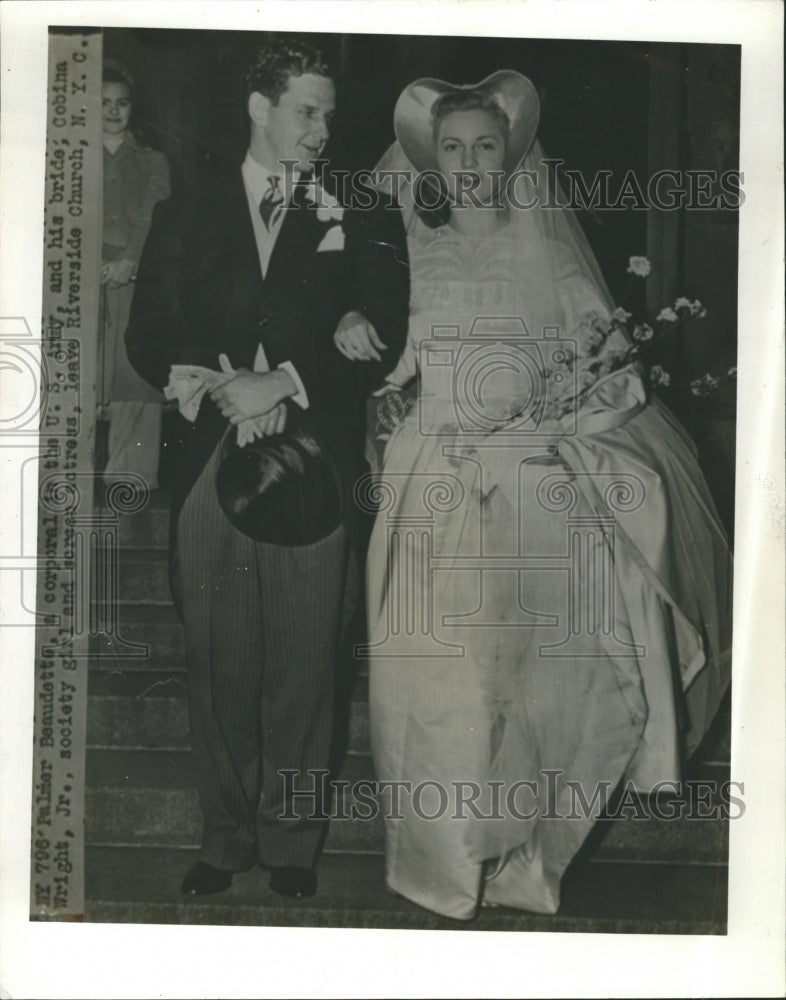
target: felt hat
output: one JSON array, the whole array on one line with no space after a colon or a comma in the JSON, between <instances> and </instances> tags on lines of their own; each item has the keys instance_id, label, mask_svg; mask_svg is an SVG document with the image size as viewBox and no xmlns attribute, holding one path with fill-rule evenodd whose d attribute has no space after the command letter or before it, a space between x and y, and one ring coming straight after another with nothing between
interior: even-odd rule
<instances>
[{"instance_id":1,"label":"felt hat","mask_svg":"<svg viewBox=\"0 0 786 1000\"><path fill-rule=\"evenodd\" d=\"M280 434L263 437L241 447L237 445L236 427L230 428L223 439L216 481L217 498L224 514L236 529L256 541L285 546L303 546L313 544L325 538L339 526L344 516L344 494L341 477L333 458L318 438L300 423L296 422Z\"/></svg>"}]
</instances>

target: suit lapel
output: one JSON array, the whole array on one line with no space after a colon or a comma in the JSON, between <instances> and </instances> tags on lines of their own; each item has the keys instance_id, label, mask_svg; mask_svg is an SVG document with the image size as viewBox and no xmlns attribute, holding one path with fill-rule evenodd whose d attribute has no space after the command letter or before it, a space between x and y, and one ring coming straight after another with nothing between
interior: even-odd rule
<instances>
[{"instance_id":1,"label":"suit lapel","mask_svg":"<svg viewBox=\"0 0 786 1000\"><path fill-rule=\"evenodd\" d=\"M228 248L236 264L252 286L257 287L262 281L257 245L250 214L248 198L240 169L236 168L233 172L227 186L226 196L223 200L224 212L222 221Z\"/></svg>"},{"instance_id":2,"label":"suit lapel","mask_svg":"<svg viewBox=\"0 0 786 1000\"><path fill-rule=\"evenodd\" d=\"M294 269L300 270L303 262L307 261L318 245L322 235L323 226L317 218L315 206L303 200L305 184L297 184L295 190L292 205L286 209L284 217L268 266L265 283L275 285L286 280Z\"/></svg>"}]
</instances>

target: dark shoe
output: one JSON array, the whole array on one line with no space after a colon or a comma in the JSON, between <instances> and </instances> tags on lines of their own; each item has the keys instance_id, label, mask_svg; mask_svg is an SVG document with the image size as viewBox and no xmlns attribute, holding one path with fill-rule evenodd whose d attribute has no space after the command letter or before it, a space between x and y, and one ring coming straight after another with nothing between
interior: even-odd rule
<instances>
[{"instance_id":1,"label":"dark shoe","mask_svg":"<svg viewBox=\"0 0 786 1000\"><path fill-rule=\"evenodd\" d=\"M270 889L281 895L300 899L313 897L316 893L317 887L317 874L313 868L304 868L292 866L270 867Z\"/></svg>"},{"instance_id":2,"label":"dark shoe","mask_svg":"<svg viewBox=\"0 0 786 1000\"><path fill-rule=\"evenodd\" d=\"M181 888L181 892L186 895L206 895L220 892L229 888L232 884L233 872L216 868L202 861L198 861L186 872Z\"/></svg>"}]
</instances>

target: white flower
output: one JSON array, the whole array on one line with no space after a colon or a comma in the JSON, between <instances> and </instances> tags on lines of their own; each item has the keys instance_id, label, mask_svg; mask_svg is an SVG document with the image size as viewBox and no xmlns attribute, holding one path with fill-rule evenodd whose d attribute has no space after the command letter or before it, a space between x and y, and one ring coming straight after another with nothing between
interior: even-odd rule
<instances>
[{"instance_id":1,"label":"white flower","mask_svg":"<svg viewBox=\"0 0 786 1000\"><path fill-rule=\"evenodd\" d=\"M710 394L718 388L720 381L709 373L706 373L699 379L694 380L691 384L691 391L694 396L705 396Z\"/></svg>"},{"instance_id":2,"label":"white flower","mask_svg":"<svg viewBox=\"0 0 786 1000\"><path fill-rule=\"evenodd\" d=\"M651 264L647 257L643 256L630 256L627 272L641 277L647 277L651 271Z\"/></svg>"},{"instance_id":3,"label":"white flower","mask_svg":"<svg viewBox=\"0 0 786 1000\"><path fill-rule=\"evenodd\" d=\"M634 329L633 334L633 339L640 342L644 342L648 341L652 338L654 331L647 323L643 324L637 324Z\"/></svg>"},{"instance_id":4,"label":"white flower","mask_svg":"<svg viewBox=\"0 0 786 1000\"><path fill-rule=\"evenodd\" d=\"M587 355L591 356L598 353L600 349L606 341L606 335L597 330L591 329L586 332L583 338L583 347Z\"/></svg>"},{"instance_id":5,"label":"white flower","mask_svg":"<svg viewBox=\"0 0 786 1000\"><path fill-rule=\"evenodd\" d=\"M706 308L704 308L701 302L698 299L693 301L690 305L691 315L701 318L706 317Z\"/></svg>"},{"instance_id":6,"label":"white flower","mask_svg":"<svg viewBox=\"0 0 786 1000\"><path fill-rule=\"evenodd\" d=\"M608 332L609 328L609 322L607 318L597 310L591 310L582 315L580 321L580 327L587 328L603 332Z\"/></svg>"},{"instance_id":7,"label":"white flower","mask_svg":"<svg viewBox=\"0 0 786 1000\"><path fill-rule=\"evenodd\" d=\"M692 301L685 297L678 297L674 304L674 310L686 309L692 316L702 318L706 315L706 310L698 299Z\"/></svg>"},{"instance_id":8,"label":"white flower","mask_svg":"<svg viewBox=\"0 0 786 1000\"><path fill-rule=\"evenodd\" d=\"M630 362L629 351L614 350L605 355L600 361L598 368L598 374L603 375L620 369Z\"/></svg>"},{"instance_id":9,"label":"white flower","mask_svg":"<svg viewBox=\"0 0 786 1000\"><path fill-rule=\"evenodd\" d=\"M656 321L671 322L677 321L678 317L674 309L665 306L656 317Z\"/></svg>"},{"instance_id":10,"label":"white flower","mask_svg":"<svg viewBox=\"0 0 786 1000\"><path fill-rule=\"evenodd\" d=\"M305 200L310 203L317 206L317 219L321 222L326 223L332 221L342 222L344 213L344 209L335 197L325 191L318 181L312 179L306 187Z\"/></svg>"},{"instance_id":11,"label":"white flower","mask_svg":"<svg viewBox=\"0 0 786 1000\"><path fill-rule=\"evenodd\" d=\"M326 222L335 221L340 223L343 219L344 210L342 206L334 207L329 207L319 207L317 210L317 219L321 222L325 223Z\"/></svg>"},{"instance_id":12,"label":"white flower","mask_svg":"<svg viewBox=\"0 0 786 1000\"><path fill-rule=\"evenodd\" d=\"M621 323L625 325L632 314L626 311L621 307L617 307L611 315L611 319Z\"/></svg>"},{"instance_id":13,"label":"white flower","mask_svg":"<svg viewBox=\"0 0 786 1000\"><path fill-rule=\"evenodd\" d=\"M651 368L649 375L650 380L654 386L659 386L668 387L670 384L670 374L663 369L661 365L656 365Z\"/></svg>"}]
</instances>

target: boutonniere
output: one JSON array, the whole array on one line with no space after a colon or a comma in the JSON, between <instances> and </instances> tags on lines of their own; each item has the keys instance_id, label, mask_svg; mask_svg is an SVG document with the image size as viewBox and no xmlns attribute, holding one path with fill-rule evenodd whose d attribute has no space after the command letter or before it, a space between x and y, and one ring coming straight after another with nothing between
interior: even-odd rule
<instances>
[{"instance_id":1,"label":"boutonniere","mask_svg":"<svg viewBox=\"0 0 786 1000\"><path fill-rule=\"evenodd\" d=\"M335 197L326 192L319 182L313 178L306 187L305 201L316 207L316 215L319 222L326 224L342 223L345 210Z\"/></svg>"},{"instance_id":2,"label":"boutonniere","mask_svg":"<svg viewBox=\"0 0 786 1000\"><path fill-rule=\"evenodd\" d=\"M342 251L345 245L345 238L343 228L344 209L335 197L327 192L316 179L312 179L307 186L304 197L305 202L315 208L317 221L324 227L322 239L317 247L317 252Z\"/></svg>"}]
</instances>

